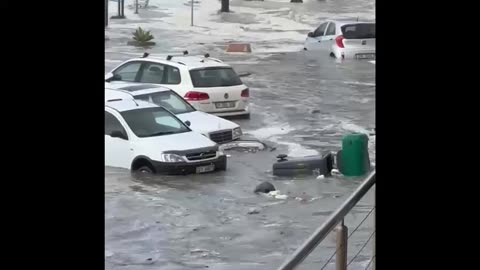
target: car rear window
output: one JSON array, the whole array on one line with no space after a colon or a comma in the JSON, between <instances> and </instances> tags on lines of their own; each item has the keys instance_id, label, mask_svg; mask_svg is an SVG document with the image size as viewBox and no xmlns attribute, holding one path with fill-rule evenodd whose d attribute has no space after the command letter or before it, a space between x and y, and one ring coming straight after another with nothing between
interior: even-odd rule
<instances>
[{"instance_id":1,"label":"car rear window","mask_svg":"<svg viewBox=\"0 0 480 270\"><path fill-rule=\"evenodd\" d=\"M181 97L176 94L172 91L163 91L165 92L160 92L135 96L135 99L138 99L153 103L160 106L166 108L175 114L181 114L195 111L195 109L186 101Z\"/></svg>"},{"instance_id":2,"label":"car rear window","mask_svg":"<svg viewBox=\"0 0 480 270\"><path fill-rule=\"evenodd\" d=\"M242 83L239 77L232 68L214 67L216 68L207 68L191 70L190 73L192 81L194 87L215 87L230 86L241 85Z\"/></svg>"},{"instance_id":3,"label":"car rear window","mask_svg":"<svg viewBox=\"0 0 480 270\"><path fill-rule=\"evenodd\" d=\"M364 23L360 24L353 24L345 25L341 27L342 32L345 39L360 39L375 38L375 24L373 23Z\"/></svg>"}]
</instances>

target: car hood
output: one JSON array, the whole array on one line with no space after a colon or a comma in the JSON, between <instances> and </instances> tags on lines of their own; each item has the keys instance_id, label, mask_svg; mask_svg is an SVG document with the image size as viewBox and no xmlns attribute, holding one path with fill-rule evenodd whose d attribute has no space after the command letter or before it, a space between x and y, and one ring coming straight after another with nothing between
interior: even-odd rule
<instances>
[{"instance_id":1,"label":"car hood","mask_svg":"<svg viewBox=\"0 0 480 270\"><path fill-rule=\"evenodd\" d=\"M198 132L192 131L183 133L159 136L152 137L146 138L139 138L136 142L136 156L144 155L148 157L153 160L159 160L159 156L164 152L171 151L184 151L198 149L203 148L207 148L216 147L217 144Z\"/></svg>"},{"instance_id":2,"label":"car hood","mask_svg":"<svg viewBox=\"0 0 480 270\"><path fill-rule=\"evenodd\" d=\"M175 115L184 122L189 121L191 122L190 128L193 130L207 135L208 133L222 130L226 130L233 129L239 127L239 125L233 122L208 113L197 111L187 113L179 114Z\"/></svg>"}]
</instances>

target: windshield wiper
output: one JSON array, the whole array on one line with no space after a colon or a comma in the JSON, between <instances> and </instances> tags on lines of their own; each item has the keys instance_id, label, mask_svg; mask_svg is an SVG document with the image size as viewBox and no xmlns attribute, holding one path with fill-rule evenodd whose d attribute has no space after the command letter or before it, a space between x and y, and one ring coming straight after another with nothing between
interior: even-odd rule
<instances>
[{"instance_id":1,"label":"windshield wiper","mask_svg":"<svg viewBox=\"0 0 480 270\"><path fill-rule=\"evenodd\" d=\"M174 134L178 132L170 131L162 131L164 132L159 132L148 135L151 136L159 136L163 135Z\"/></svg>"}]
</instances>

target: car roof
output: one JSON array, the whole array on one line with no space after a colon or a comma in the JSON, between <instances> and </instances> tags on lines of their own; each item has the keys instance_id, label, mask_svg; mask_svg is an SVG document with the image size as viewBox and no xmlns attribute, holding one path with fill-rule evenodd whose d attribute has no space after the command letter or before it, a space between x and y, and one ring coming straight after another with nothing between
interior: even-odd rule
<instances>
[{"instance_id":1,"label":"car roof","mask_svg":"<svg viewBox=\"0 0 480 270\"><path fill-rule=\"evenodd\" d=\"M352 19L344 20L338 19L336 20L326 20L326 22L333 22L341 26L349 24L362 24L366 23L373 24L371 23L375 24L375 22L373 21L362 21L350 20Z\"/></svg>"},{"instance_id":2,"label":"car roof","mask_svg":"<svg viewBox=\"0 0 480 270\"><path fill-rule=\"evenodd\" d=\"M136 58L128 60L130 61L146 61L153 62L170 65L177 67L185 67L189 70L208 67L230 67L229 65L224 63L218 59L209 57L199 56L194 56L186 55L178 56L172 55L171 61L166 59L168 55L150 55L143 58Z\"/></svg>"},{"instance_id":3,"label":"car roof","mask_svg":"<svg viewBox=\"0 0 480 270\"><path fill-rule=\"evenodd\" d=\"M134 97L151 94L156 93L174 91L167 88L150 88L134 91L130 91L120 88L105 88L105 91L112 91L125 94L125 95L129 95L130 97Z\"/></svg>"},{"instance_id":4,"label":"car roof","mask_svg":"<svg viewBox=\"0 0 480 270\"><path fill-rule=\"evenodd\" d=\"M106 87L106 89L114 90L118 90L130 93L131 95L135 96L153 93L172 91L170 88L165 87L153 84L128 83L124 84L122 83L120 87Z\"/></svg>"},{"instance_id":5,"label":"car roof","mask_svg":"<svg viewBox=\"0 0 480 270\"><path fill-rule=\"evenodd\" d=\"M117 98L119 99L112 99L105 102L105 106L107 109L107 107L115 110L119 112L121 112L139 109L149 108L156 107L160 107L160 106L147 102L139 100L129 99Z\"/></svg>"}]
</instances>

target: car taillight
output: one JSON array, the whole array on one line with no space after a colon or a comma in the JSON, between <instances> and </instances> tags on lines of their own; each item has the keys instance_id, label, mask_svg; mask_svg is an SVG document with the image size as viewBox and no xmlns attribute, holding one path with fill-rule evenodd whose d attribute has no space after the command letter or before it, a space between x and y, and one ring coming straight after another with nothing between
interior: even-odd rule
<instances>
[{"instance_id":1,"label":"car taillight","mask_svg":"<svg viewBox=\"0 0 480 270\"><path fill-rule=\"evenodd\" d=\"M186 93L184 97L186 99L184 100L192 101L196 101L205 100L209 99L209 95L207 93L194 91L190 91Z\"/></svg>"},{"instance_id":2,"label":"car taillight","mask_svg":"<svg viewBox=\"0 0 480 270\"><path fill-rule=\"evenodd\" d=\"M344 39L343 35L338 35L340 36L337 36L335 40L336 44L339 48L344 48L343 39Z\"/></svg>"},{"instance_id":3,"label":"car taillight","mask_svg":"<svg viewBox=\"0 0 480 270\"><path fill-rule=\"evenodd\" d=\"M241 95L241 97L249 97L249 88L245 88L247 89L242 90Z\"/></svg>"}]
</instances>

